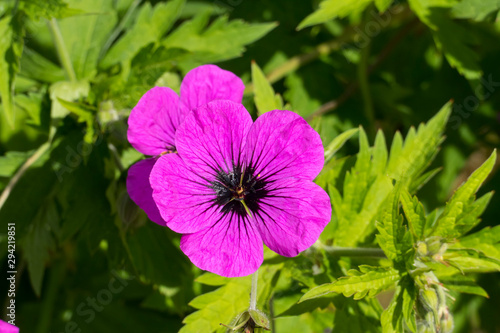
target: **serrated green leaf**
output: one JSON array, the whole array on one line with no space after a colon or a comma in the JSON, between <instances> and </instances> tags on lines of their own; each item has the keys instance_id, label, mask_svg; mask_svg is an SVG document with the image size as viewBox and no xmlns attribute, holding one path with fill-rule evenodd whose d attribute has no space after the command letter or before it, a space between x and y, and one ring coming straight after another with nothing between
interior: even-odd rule
<instances>
[{"instance_id":1,"label":"serrated green leaf","mask_svg":"<svg viewBox=\"0 0 500 333\"><path fill-rule=\"evenodd\" d=\"M153 8L150 3L146 2L141 6L136 18L134 25L114 44L102 60L100 66L104 68L108 68L114 64L125 61L129 61L138 53L140 49L151 43L158 42L165 33L170 30L180 14L186 0L173 0L166 3L159 3Z\"/></svg>"},{"instance_id":2,"label":"serrated green leaf","mask_svg":"<svg viewBox=\"0 0 500 333\"><path fill-rule=\"evenodd\" d=\"M300 299L300 302L334 293L342 293L344 296L349 297L354 295L354 299L360 299L366 296L373 297L382 291L388 289L393 286L395 282L399 280L400 276L399 271L398 271L391 267L375 267L363 265L359 267L360 271L353 270L348 272L349 276L340 278L336 281L332 283L321 285L310 290Z\"/></svg>"},{"instance_id":3,"label":"serrated green leaf","mask_svg":"<svg viewBox=\"0 0 500 333\"><path fill-rule=\"evenodd\" d=\"M393 261L400 261L404 260L403 255L403 245L402 243L404 230L402 224L403 220L401 215L399 213L399 199L402 186L400 182L386 200L384 206L384 212L383 210L381 221L376 225L379 232L376 236L377 240L387 257Z\"/></svg>"},{"instance_id":4,"label":"serrated green leaf","mask_svg":"<svg viewBox=\"0 0 500 333\"><path fill-rule=\"evenodd\" d=\"M403 332L403 309L402 311L403 303L403 298L400 286L396 290L396 291L392 300L387 309L385 309L381 316L381 320L382 332L385 333Z\"/></svg>"},{"instance_id":5,"label":"serrated green leaf","mask_svg":"<svg viewBox=\"0 0 500 333\"><path fill-rule=\"evenodd\" d=\"M476 21L482 21L488 16L496 11L500 10L500 0L463 0L452 8L452 15L457 18L466 19L472 19Z\"/></svg>"},{"instance_id":6,"label":"serrated green leaf","mask_svg":"<svg viewBox=\"0 0 500 333\"><path fill-rule=\"evenodd\" d=\"M199 310L185 317L183 321L184 325L178 333L203 332L213 332L220 329L220 323L231 324L232 320L239 314L247 310L249 303L249 292L251 284L251 276L235 278L228 279L228 282L214 291L200 295L188 303L193 307ZM281 268L283 264L269 265L264 264L259 270L258 291L257 300L258 304L258 308L263 308L262 304L266 303L273 287L273 280Z\"/></svg>"},{"instance_id":7,"label":"serrated green leaf","mask_svg":"<svg viewBox=\"0 0 500 333\"><path fill-rule=\"evenodd\" d=\"M452 20L438 7L447 8L454 6L457 2L456 0L410 0L409 2L411 7L421 20L432 29L436 45L442 50L451 66L455 68L468 79L480 79L482 72L478 62L478 56L468 45L471 40L471 36L465 28Z\"/></svg>"},{"instance_id":8,"label":"serrated green leaf","mask_svg":"<svg viewBox=\"0 0 500 333\"><path fill-rule=\"evenodd\" d=\"M376 134L375 142L373 148L371 165L371 176L373 177L378 175L384 173L386 168L388 155L386 141L383 133L380 129Z\"/></svg>"},{"instance_id":9,"label":"serrated green leaf","mask_svg":"<svg viewBox=\"0 0 500 333\"><path fill-rule=\"evenodd\" d=\"M448 276L439 279L445 288L458 292L476 295L484 297L488 297L487 293L482 287L478 286L473 278L459 274L458 275Z\"/></svg>"},{"instance_id":10,"label":"serrated green leaf","mask_svg":"<svg viewBox=\"0 0 500 333\"><path fill-rule=\"evenodd\" d=\"M407 139L402 148L402 138L397 133L394 138L391 150L390 159L386 171L389 177L403 183L403 188L407 188L411 184L413 180L420 176L432 161L438 150L438 148L443 139L442 134L448 119L451 112L451 103L447 103L438 113L425 124L419 126L418 131Z\"/></svg>"},{"instance_id":11,"label":"serrated green leaf","mask_svg":"<svg viewBox=\"0 0 500 333\"><path fill-rule=\"evenodd\" d=\"M19 70L19 63L23 48L24 42L23 43L24 32L16 16L5 15L0 21L0 95L2 103L4 116L9 126L13 129L14 125L15 111L13 97L14 80L16 75Z\"/></svg>"},{"instance_id":12,"label":"serrated green leaf","mask_svg":"<svg viewBox=\"0 0 500 333\"><path fill-rule=\"evenodd\" d=\"M306 27L323 23L336 18L342 18L354 14L359 14L374 0L347 0L343 1L331 0L323 0L320 4L318 9L307 17L298 25L297 30L300 30ZM386 4L379 0L379 6L384 7ZM387 3L387 0L383 1Z\"/></svg>"},{"instance_id":13,"label":"serrated green leaf","mask_svg":"<svg viewBox=\"0 0 500 333\"><path fill-rule=\"evenodd\" d=\"M416 197L412 197L407 191L402 191L400 199L402 204L403 209L409 225L411 231L417 240L422 240L424 236L425 232L425 227L426 221L424 209L422 205Z\"/></svg>"},{"instance_id":14,"label":"serrated green leaf","mask_svg":"<svg viewBox=\"0 0 500 333\"><path fill-rule=\"evenodd\" d=\"M480 251L484 255L490 258L500 261L500 226L492 227L486 227L480 231L462 238L457 242L451 245L450 248L453 249L473 250Z\"/></svg>"},{"instance_id":15,"label":"serrated green leaf","mask_svg":"<svg viewBox=\"0 0 500 333\"><path fill-rule=\"evenodd\" d=\"M273 110L279 109L283 109L283 101L279 95L275 94L274 90L271 85L267 80L264 74L258 65L254 62L252 62L251 69L252 79L252 83L254 87L254 101L258 111L258 115L261 115L266 112Z\"/></svg>"},{"instance_id":16,"label":"serrated green leaf","mask_svg":"<svg viewBox=\"0 0 500 333\"><path fill-rule=\"evenodd\" d=\"M202 12L191 20L185 22L178 28L167 36L161 43L167 48L180 48L193 52L193 60L197 63L201 62L206 63L212 63L230 59L240 56L245 49L245 46L261 38L277 26L275 23L262 23L250 24L240 20L236 20L228 21L228 16L222 16L217 19L207 27L210 17L210 12Z\"/></svg>"},{"instance_id":17,"label":"serrated green leaf","mask_svg":"<svg viewBox=\"0 0 500 333\"><path fill-rule=\"evenodd\" d=\"M475 171L470 175L466 182L459 187L448 202L444 211L439 217L433 230L432 235L436 235L446 237L456 237L460 235L463 230L470 230L470 220L466 220L467 213L475 217L482 212L489 199L480 201L478 205L473 207L471 211L469 209L473 203L475 198L475 194L491 172L496 162L496 149L489 158ZM471 222L474 223L475 219Z\"/></svg>"},{"instance_id":18,"label":"serrated green leaf","mask_svg":"<svg viewBox=\"0 0 500 333\"><path fill-rule=\"evenodd\" d=\"M415 306L416 300L416 292L415 287L412 280L408 278L402 284L404 287L402 293L402 302L403 300L402 311L404 320L411 332L417 332L416 315L415 310L416 304Z\"/></svg>"},{"instance_id":19,"label":"serrated green leaf","mask_svg":"<svg viewBox=\"0 0 500 333\"><path fill-rule=\"evenodd\" d=\"M500 271L500 260L493 258L487 256L480 252L473 249L471 250L453 250L449 249L443 256L443 260L447 262L457 269L462 273L475 272L496 272Z\"/></svg>"},{"instance_id":20,"label":"serrated green leaf","mask_svg":"<svg viewBox=\"0 0 500 333\"><path fill-rule=\"evenodd\" d=\"M329 161L338 150L355 134L359 131L359 128L353 128L342 133L333 139L330 143L325 150L325 164Z\"/></svg>"},{"instance_id":21,"label":"serrated green leaf","mask_svg":"<svg viewBox=\"0 0 500 333\"><path fill-rule=\"evenodd\" d=\"M394 0L375 0L375 4L377 8L380 12L384 12L385 11L389 8L393 1Z\"/></svg>"}]
</instances>

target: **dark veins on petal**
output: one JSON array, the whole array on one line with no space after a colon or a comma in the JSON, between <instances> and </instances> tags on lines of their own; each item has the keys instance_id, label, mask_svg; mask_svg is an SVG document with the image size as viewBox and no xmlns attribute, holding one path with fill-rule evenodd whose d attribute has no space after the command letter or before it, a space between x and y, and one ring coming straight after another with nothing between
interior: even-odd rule
<instances>
[{"instance_id":1,"label":"dark veins on petal","mask_svg":"<svg viewBox=\"0 0 500 333\"><path fill-rule=\"evenodd\" d=\"M222 207L221 212L224 214L232 213L244 217L248 215L245 204L251 212L255 213L259 211L259 204L260 200L268 195L269 191L265 189L268 182L262 179L259 179L259 175L254 175L254 170L251 166L244 169L238 165L234 165L232 171L228 173L218 170L215 181L211 181L211 188L215 190L217 196L215 200L215 204Z\"/></svg>"}]
</instances>

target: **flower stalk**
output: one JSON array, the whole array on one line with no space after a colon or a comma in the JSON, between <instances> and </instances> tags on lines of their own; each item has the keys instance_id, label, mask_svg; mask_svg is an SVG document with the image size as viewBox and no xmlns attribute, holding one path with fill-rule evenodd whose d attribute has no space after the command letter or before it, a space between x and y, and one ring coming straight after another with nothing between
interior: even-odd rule
<instances>
[{"instance_id":1,"label":"flower stalk","mask_svg":"<svg viewBox=\"0 0 500 333\"><path fill-rule=\"evenodd\" d=\"M258 270L256 270L252 275L251 289L250 294L250 303L249 310L256 310L257 299L257 295L258 275Z\"/></svg>"}]
</instances>

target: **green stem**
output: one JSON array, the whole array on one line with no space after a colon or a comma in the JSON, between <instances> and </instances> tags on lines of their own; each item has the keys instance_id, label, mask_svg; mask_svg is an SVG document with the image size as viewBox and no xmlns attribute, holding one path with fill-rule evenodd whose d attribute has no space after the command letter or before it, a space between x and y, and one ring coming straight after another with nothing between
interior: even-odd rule
<instances>
[{"instance_id":1,"label":"green stem","mask_svg":"<svg viewBox=\"0 0 500 333\"><path fill-rule=\"evenodd\" d=\"M252 274L251 290L250 295L250 303L249 310L256 310L257 300L257 295L258 275L258 270Z\"/></svg>"},{"instance_id":2,"label":"green stem","mask_svg":"<svg viewBox=\"0 0 500 333\"><path fill-rule=\"evenodd\" d=\"M341 247L323 246L322 248L328 253L334 256L345 257L365 257L386 258L385 254L382 249L376 248L347 248Z\"/></svg>"},{"instance_id":3,"label":"green stem","mask_svg":"<svg viewBox=\"0 0 500 333\"><path fill-rule=\"evenodd\" d=\"M11 179L0 196L0 211L3 206L8 198L11 192L17 183L24 174L29 168L33 164L50 148L50 142L46 142L39 147L32 156L30 156L16 173Z\"/></svg>"},{"instance_id":4,"label":"green stem","mask_svg":"<svg viewBox=\"0 0 500 333\"><path fill-rule=\"evenodd\" d=\"M59 27L55 18L49 19L49 27L52 33L57 52L62 65L65 70L68 77L70 81L75 81L77 80L75 72L72 65L71 59L65 44Z\"/></svg>"}]
</instances>

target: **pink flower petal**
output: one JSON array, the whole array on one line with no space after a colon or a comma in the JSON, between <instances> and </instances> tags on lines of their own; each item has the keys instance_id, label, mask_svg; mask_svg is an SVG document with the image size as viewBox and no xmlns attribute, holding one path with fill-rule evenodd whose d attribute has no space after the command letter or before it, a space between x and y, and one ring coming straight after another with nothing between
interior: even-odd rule
<instances>
[{"instance_id":1,"label":"pink flower petal","mask_svg":"<svg viewBox=\"0 0 500 333\"><path fill-rule=\"evenodd\" d=\"M181 249L198 268L226 277L238 277L248 275L256 271L263 261L263 249L262 240L253 223L247 219L231 214L220 215L219 219L210 227L193 234L184 235L181 239Z\"/></svg>"},{"instance_id":2,"label":"pink flower petal","mask_svg":"<svg viewBox=\"0 0 500 333\"><path fill-rule=\"evenodd\" d=\"M1 320L0 321L0 332L3 333L17 333L19 332L19 328L15 326Z\"/></svg>"},{"instance_id":3,"label":"pink flower petal","mask_svg":"<svg viewBox=\"0 0 500 333\"><path fill-rule=\"evenodd\" d=\"M266 179L278 179L286 177L294 177L309 180L313 180L320 172L324 163L324 149L319 135L304 119L294 112L288 111L275 110L266 113L259 117L251 128L246 140L246 146L247 162L255 169L255 173Z\"/></svg>"},{"instance_id":4,"label":"pink flower petal","mask_svg":"<svg viewBox=\"0 0 500 333\"><path fill-rule=\"evenodd\" d=\"M212 225L217 217L220 208L213 203L216 198L215 191L209 187L210 183L205 180L195 173L188 169L182 159L176 154L168 154L159 158L154 167L151 173L150 182L153 188L153 197L167 226L178 233L193 233Z\"/></svg>"},{"instance_id":5,"label":"pink flower petal","mask_svg":"<svg viewBox=\"0 0 500 333\"><path fill-rule=\"evenodd\" d=\"M203 177L207 179L212 180L219 170L223 170L227 172L232 171L234 163L239 163L242 159L241 155L243 139L247 134L252 124L252 120L249 114L244 107L240 104L229 101L213 101L196 109L187 116L184 123L178 129L176 135L176 144L177 150L184 161L194 170Z\"/></svg>"},{"instance_id":6,"label":"pink flower petal","mask_svg":"<svg viewBox=\"0 0 500 333\"><path fill-rule=\"evenodd\" d=\"M273 251L283 256L292 257L308 248L316 242L324 228L330 221L332 209L329 196L322 188L310 181L291 178L284 178L273 182L268 185L268 195L259 201L259 210L254 213L254 222L265 244Z\"/></svg>"},{"instance_id":7,"label":"pink flower petal","mask_svg":"<svg viewBox=\"0 0 500 333\"><path fill-rule=\"evenodd\" d=\"M164 226L166 225L153 199L153 190L151 187L149 180L150 174L156 161L153 157L139 161L131 166L128 171L126 184L128 193L131 198L139 207L145 211L149 219L158 224Z\"/></svg>"},{"instance_id":8,"label":"pink flower petal","mask_svg":"<svg viewBox=\"0 0 500 333\"><path fill-rule=\"evenodd\" d=\"M215 65L204 65L196 68L187 73L182 82L180 91L181 99L187 109L192 110L200 106L215 100L230 100L239 103L241 103L245 87L241 79L232 73L222 69Z\"/></svg>"},{"instance_id":9,"label":"pink flower petal","mask_svg":"<svg viewBox=\"0 0 500 333\"><path fill-rule=\"evenodd\" d=\"M179 102L179 98L175 92L169 88L161 87L154 87L141 97L138 103L131 112L128 121L129 126L127 135L128 140L135 149L146 155L155 156L175 148L175 132L181 122L183 121L187 111Z\"/></svg>"}]
</instances>

